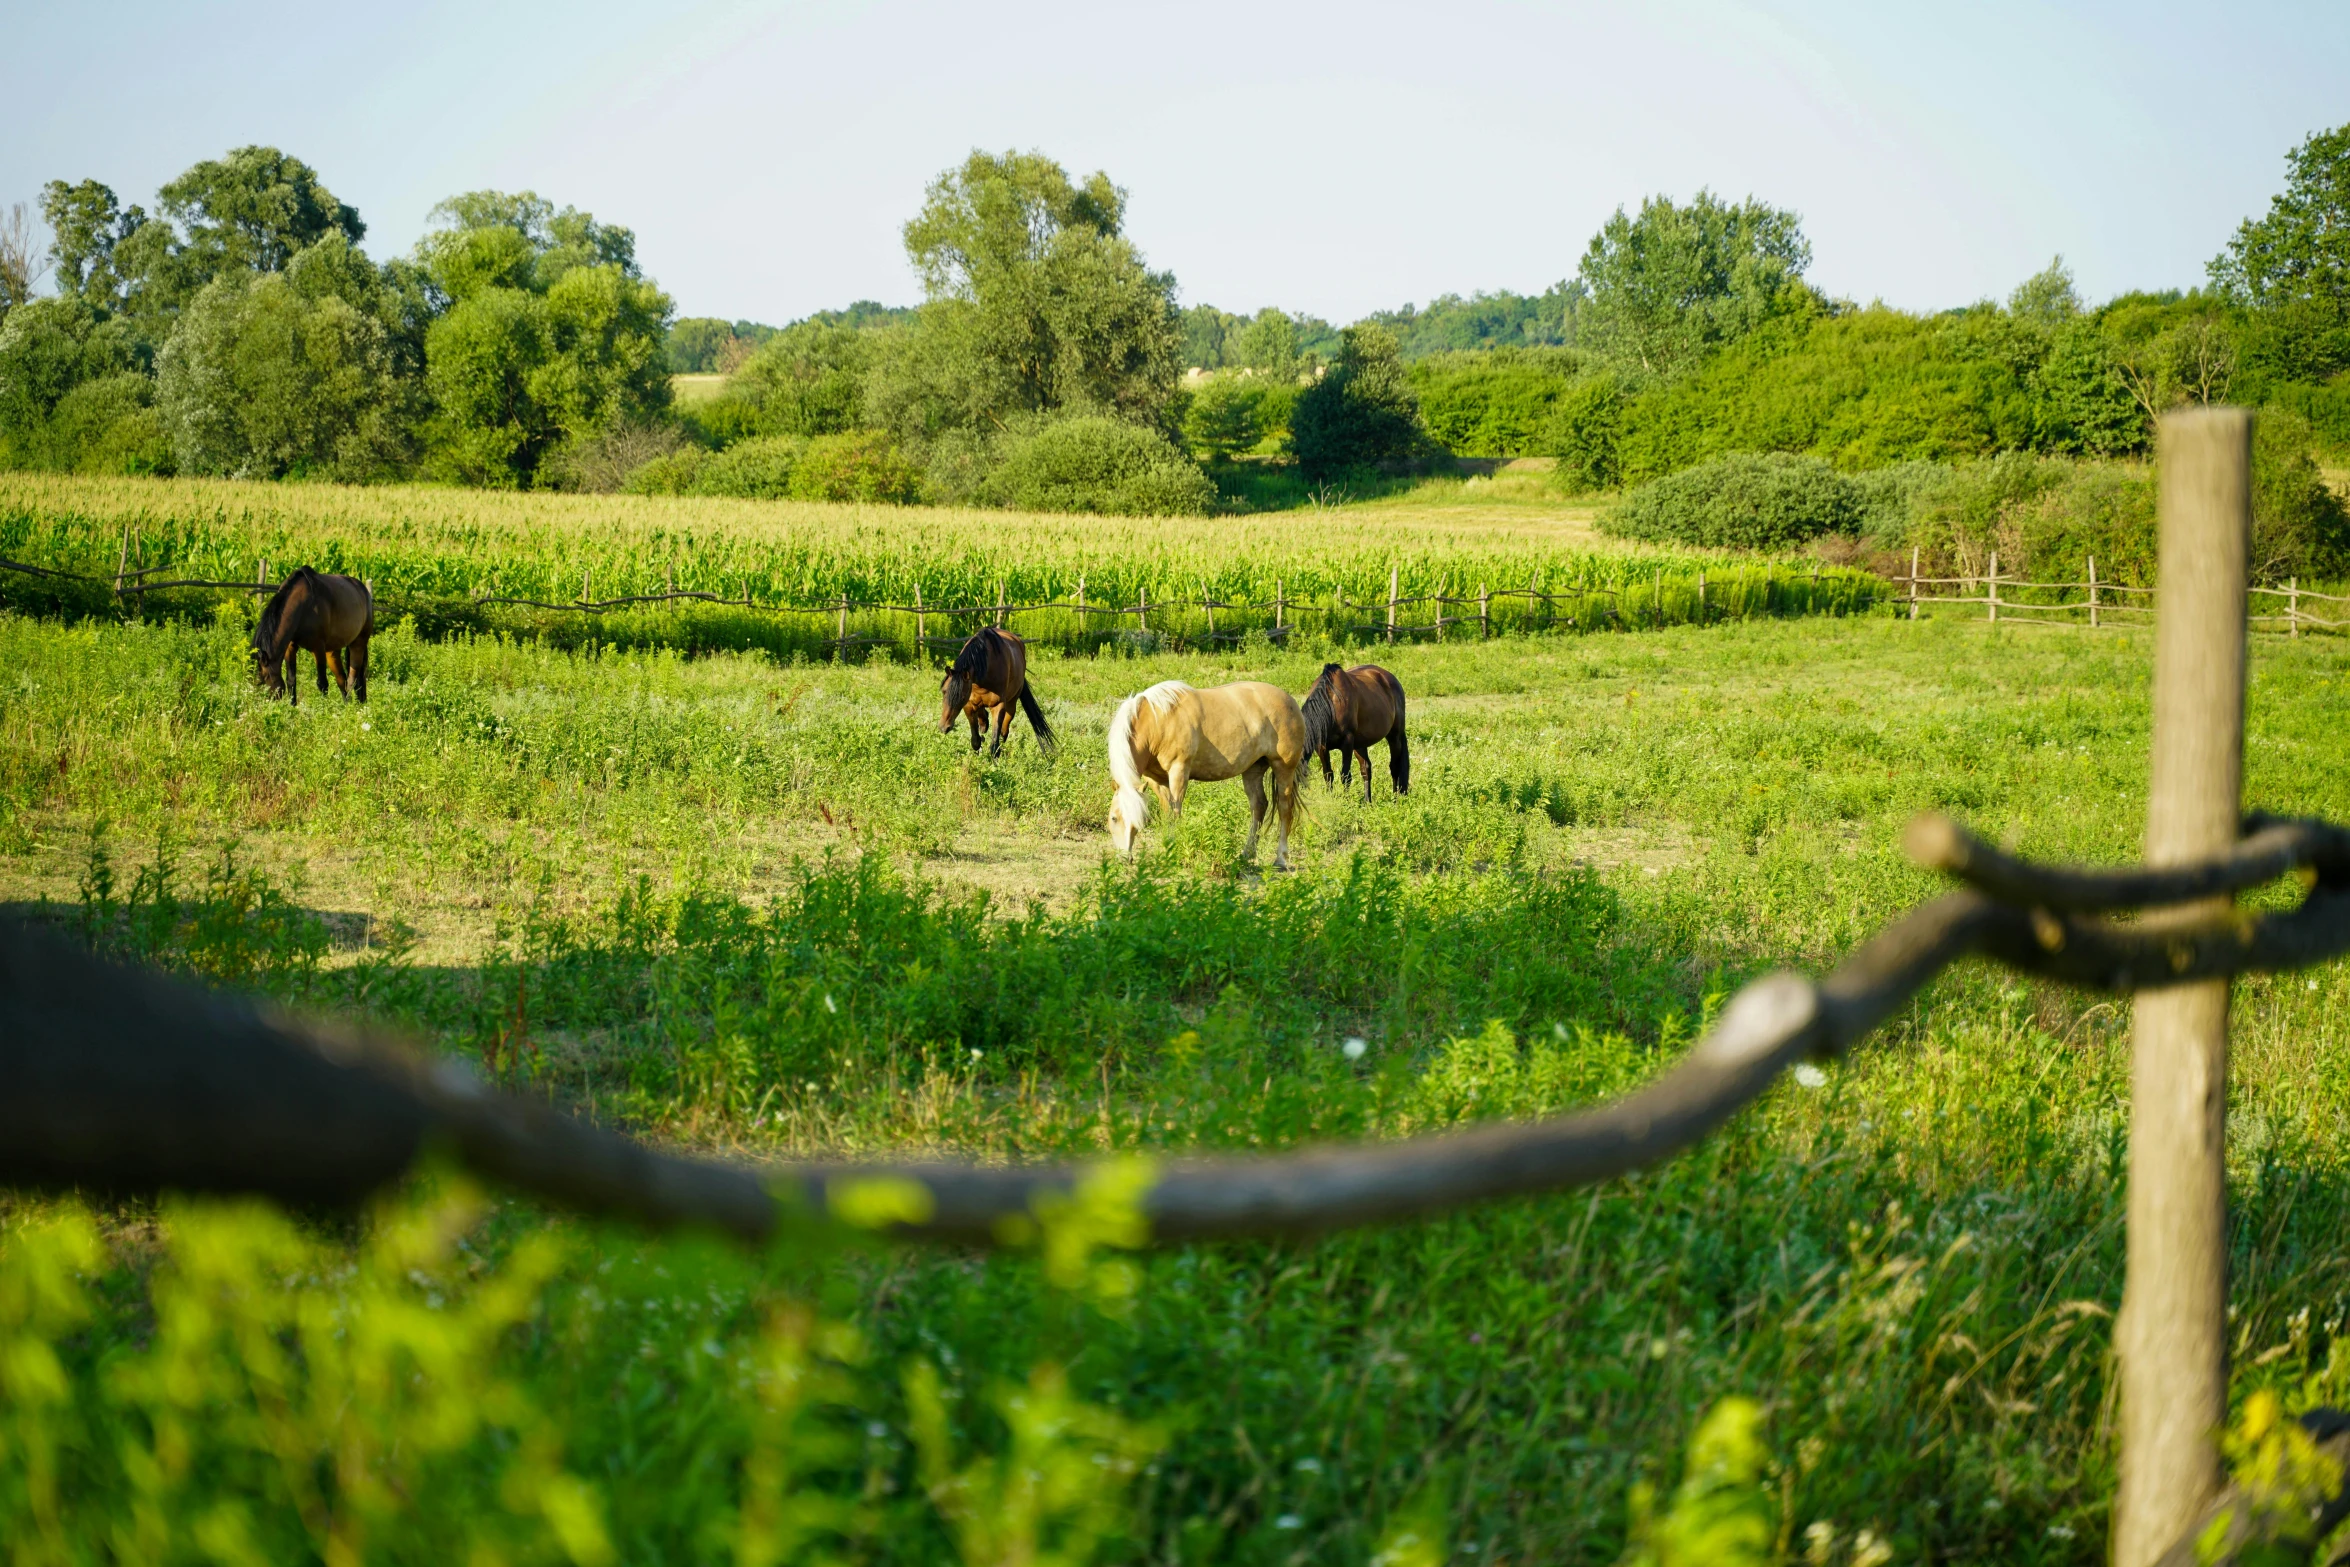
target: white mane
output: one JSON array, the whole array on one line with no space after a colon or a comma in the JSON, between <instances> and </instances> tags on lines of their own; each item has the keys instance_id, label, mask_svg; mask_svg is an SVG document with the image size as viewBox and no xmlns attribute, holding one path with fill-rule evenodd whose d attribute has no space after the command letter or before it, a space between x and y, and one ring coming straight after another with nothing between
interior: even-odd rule
<instances>
[{"instance_id":1,"label":"white mane","mask_svg":"<svg viewBox=\"0 0 2350 1567\"><path fill-rule=\"evenodd\" d=\"M1117 804L1126 808L1126 814L1137 827L1149 819L1150 803L1133 758L1132 723L1141 703L1148 702L1154 712L1163 715L1171 711L1181 695L1193 689L1183 680L1168 680L1155 685L1121 703L1113 716L1107 735L1107 761L1118 792Z\"/></svg>"}]
</instances>

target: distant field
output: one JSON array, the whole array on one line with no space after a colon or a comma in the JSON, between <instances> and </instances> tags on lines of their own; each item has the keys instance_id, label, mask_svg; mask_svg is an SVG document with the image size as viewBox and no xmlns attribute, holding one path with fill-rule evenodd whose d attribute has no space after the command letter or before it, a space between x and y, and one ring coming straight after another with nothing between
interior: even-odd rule
<instances>
[{"instance_id":1,"label":"distant field","mask_svg":"<svg viewBox=\"0 0 2350 1567\"><path fill-rule=\"evenodd\" d=\"M723 393L729 377L719 373L689 373L672 375L669 380L677 404L688 406L714 399Z\"/></svg>"},{"instance_id":2,"label":"distant field","mask_svg":"<svg viewBox=\"0 0 2350 1567\"><path fill-rule=\"evenodd\" d=\"M1151 631L1197 637L1209 628L1202 598L1257 608L1214 612L1218 631L1272 623L1275 595L1343 622L1377 620L1392 582L1404 596L1538 590L1559 597L1537 608L1506 596L1494 608L1495 629L1558 624L1613 602L1640 624L1694 617L1698 571L1710 572L1708 613L1867 605L1882 586L1860 572L1828 571L1814 592L1809 559L1625 546L1592 534L1589 510L1561 503L1535 473L1427 481L1360 503L1233 517L1129 518L691 498L515 494L410 486L373 488L0 474L0 557L110 577L129 542L133 565L171 565L170 575L243 582L302 563L368 578L391 616L415 613L429 632L444 625L595 637L626 644L812 651L837 628L816 617L784 623L710 605L628 611L562 632L531 611L477 612L474 598L503 594L561 603L687 588L760 603L822 607L838 601L939 605L1071 601L1082 584L1090 605L1156 604ZM0 604L45 611L104 608L104 592L0 573ZM851 632L909 637L910 616L851 617ZM1021 633L1048 638L1077 632L1075 619L1018 619ZM1792 601L1758 575L1766 569L1804 585Z\"/></svg>"}]
</instances>

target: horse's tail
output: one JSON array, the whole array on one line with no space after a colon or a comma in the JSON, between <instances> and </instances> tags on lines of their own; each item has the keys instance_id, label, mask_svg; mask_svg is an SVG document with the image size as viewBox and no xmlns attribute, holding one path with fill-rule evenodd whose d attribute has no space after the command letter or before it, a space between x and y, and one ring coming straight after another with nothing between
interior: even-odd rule
<instances>
[{"instance_id":1,"label":"horse's tail","mask_svg":"<svg viewBox=\"0 0 2350 1567\"><path fill-rule=\"evenodd\" d=\"M1142 787L1142 779L1133 759L1132 725L1143 697L1139 694L1128 698L1116 710L1110 723L1107 740L1107 760L1119 797L1133 796L1136 804L1131 814L1135 821L1148 820L1149 797Z\"/></svg>"},{"instance_id":2,"label":"horse's tail","mask_svg":"<svg viewBox=\"0 0 2350 1567\"><path fill-rule=\"evenodd\" d=\"M1399 796L1408 794L1410 774L1410 758L1402 696L1399 688L1397 695L1397 708L1394 723L1388 735L1389 761L1393 790Z\"/></svg>"},{"instance_id":3,"label":"horse's tail","mask_svg":"<svg viewBox=\"0 0 2350 1567\"><path fill-rule=\"evenodd\" d=\"M1048 756L1057 752L1057 740L1050 728L1028 682L1023 680L1018 700L1037 737L1040 750Z\"/></svg>"},{"instance_id":4,"label":"horse's tail","mask_svg":"<svg viewBox=\"0 0 2350 1567\"><path fill-rule=\"evenodd\" d=\"M1334 714L1330 698L1331 687L1342 671L1337 663L1326 663L1300 707L1305 737L1304 743L1305 755L1317 755L1327 750L1336 742Z\"/></svg>"}]
</instances>

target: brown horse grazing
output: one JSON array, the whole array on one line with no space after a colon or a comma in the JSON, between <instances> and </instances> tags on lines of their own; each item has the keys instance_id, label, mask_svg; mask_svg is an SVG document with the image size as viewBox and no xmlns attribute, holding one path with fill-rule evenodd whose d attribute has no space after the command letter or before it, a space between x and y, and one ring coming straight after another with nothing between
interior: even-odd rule
<instances>
[{"instance_id":1,"label":"brown horse grazing","mask_svg":"<svg viewBox=\"0 0 2350 1567\"><path fill-rule=\"evenodd\" d=\"M1366 664L1347 671L1327 663L1301 705L1308 753L1317 757L1327 786L1333 781L1328 754L1334 748L1342 754L1342 781L1350 788L1355 758L1361 758L1366 804L1371 800L1369 746L1383 739L1387 741L1392 785L1397 796L1409 793L1410 761L1405 725L1405 695L1398 679L1381 667Z\"/></svg>"},{"instance_id":2,"label":"brown horse grazing","mask_svg":"<svg viewBox=\"0 0 2350 1567\"><path fill-rule=\"evenodd\" d=\"M941 683L942 706L941 733L951 732L958 717L968 718L972 751L979 751L988 725L987 710L993 708L994 735L989 757L998 757L1008 736L1015 702L1026 715L1044 753L1051 756L1058 745L1027 680L1025 645L1019 636L995 627L984 627L965 643Z\"/></svg>"},{"instance_id":3,"label":"brown horse grazing","mask_svg":"<svg viewBox=\"0 0 2350 1567\"><path fill-rule=\"evenodd\" d=\"M325 694L330 663L342 693L366 702L369 640L373 630L373 596L362 582L350 576L322 574L304 565L291 574L264 607L251 642L257 680L274 694L286 694L298 706L299 654L307 650L316 656L318 690Z\"/></svg>"}]
</instances>

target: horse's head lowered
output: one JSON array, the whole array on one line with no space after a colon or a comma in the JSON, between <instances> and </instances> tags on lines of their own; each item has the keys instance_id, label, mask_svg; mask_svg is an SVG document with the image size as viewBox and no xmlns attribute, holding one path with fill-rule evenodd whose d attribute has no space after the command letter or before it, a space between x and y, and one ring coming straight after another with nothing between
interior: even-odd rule
<instances>
[{"instance_id":1,"label":"horse's head lowered","mask_svg":"<svg viewBox=\"0 0 2350 1567\"><path fill-rule=\"evenodd\" d=\"M988 637L984 631L965 644L941 680L942 707L940 733L950 733L968 706L976 679L986 673Z\"/></svg>"},{"instance_id":2,"label":"horse's head lowered","mask_svg":"<svg viewBox=\"0 0 2350 1567\"><path fill-rule=\"evenodd\" d=\"M1131 855L1142 829L1147 823L1149 808L1147 797L1138 789L1122 784L1115 791L1108 815L1107 824L1112 845L1119 853Z\"/></svg>"},{"instance_id":3,"label":"horse's head lowered","mask_svg":"<svg viewBox=\"0 0 2350 1567\"><path fill-rule=\"evenodd\" d=\"M250 644L257 683L274 695L285 695L286 684L282 674L279 630L292 591L302 577L298 571L283 584L265 605L255 627Z\"/></svg>"},{"instance_id":4,"label":"horse's head lowered","mask_svg":"<svg viewBox=\"0 0 2350 1567\"><path fill-rule=\"evenodd\" d=\"M952 732L959 718L967 707L972 691L972 681L968 672L959 665L946 671L941 684L942 707L940 733Z\"/></svg>"}]
</instances>

